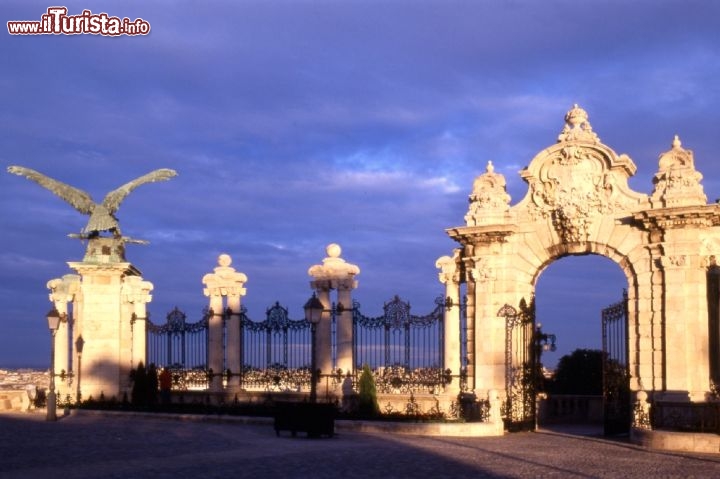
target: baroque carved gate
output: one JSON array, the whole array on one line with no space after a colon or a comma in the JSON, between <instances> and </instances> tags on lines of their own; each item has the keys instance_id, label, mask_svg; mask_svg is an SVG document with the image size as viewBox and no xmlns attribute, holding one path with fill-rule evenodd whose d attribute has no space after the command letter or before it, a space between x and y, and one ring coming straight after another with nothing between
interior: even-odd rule
<instances>
[{"instance_id":1,"label":"baroque carved gate","mask_svg":"<svg viewBox=\"0 0 720 479\"><path fill-rule=\"evenodd\" d=\"M653 401L668 400L703 401L710 391L710 356L719 353L709 345L707 271L720 254L720 204L708 204L701 183L702 175L695 169L693 153L683 148L676 136L670 150L660 155L651 195L631 191L627 181L637 171L634 163L626 154L618 154L603 143L592 129L586 112L576 105L565 115L565 124L555 144L543 150L519 173L529 187L524 199L511 207L505 179L489 162L485 173L475 178L464 225L446 230L460 246L453 255L440 258L437 263L449 297L456 296L461 284L466 284L468 344L474 345L469 352L468 382L478 393L509 390L505 361L506 319L497 316L503 305L518 306L523 298L533 298L539 274L554 261L565 256L595 254L605 256L619 265L627 279L627 362L631 391L647 391Z\"/></svg>"}]
</instances>

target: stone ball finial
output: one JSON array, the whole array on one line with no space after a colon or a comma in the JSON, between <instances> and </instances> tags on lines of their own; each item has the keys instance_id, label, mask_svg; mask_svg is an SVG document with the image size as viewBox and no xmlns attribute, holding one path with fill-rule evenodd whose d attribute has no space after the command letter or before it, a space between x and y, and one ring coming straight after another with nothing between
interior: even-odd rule
<instances>
[{"instance_id":1,"label":"stone ball finial","mask_svg":"<svg viewBox=\"0 0 720 479\"><path fill-rule=\"evenodd\" d=\"M487 174L488 173L493 173L495 168L492 162L493 161L488 161L486 169Z\"/></svg>"},{"instance_id":2,"label":"stone ball finial","mask_svg":"<svg viewBox=\"0 0 720 479\"><path fill-rule=\"evenodd\" d=\"M647 392L640 390L637 394L636 396L638 401L643 401L643 402L647 400L648 396Z\"/></svg>"},{"instance_id":3,"label":"stone ball finial","mask_svg":"<svg viewBox=\"0 0 720 479\"><path fill-rule=\"evenodd\" d=\"M335 243L331 243L333 244L329 244L326 248L326 253L328 257L335 258L339 258L342 252L341 246Z\"/></svg>"},{"instance_id":4,"label":"stone ball finial","mask_svg":"<svg viewBox=\"0 0 720 479\"><path fill-rule=\"evenodd\" d=\"M224 254L219 255L218 258L218 265L222 267L229 267L232 263L232 258L227 254L222 253Z\"/></svg>"},{"instance_id":5,"label":"stone ball finial","mask_svg":"<svg viewBox=\"0 0 720 479\"><path fill-rule=\"evenodd\" d=\"M342 250L340 246L335 243L331 243L326 248L327 257L323 259L321 265L314 265L309 268L308 274L316 279L344 279L351 278L360 272L359 268L355 265L348 263L340 257Z\"/></svg>"}]
</instances>

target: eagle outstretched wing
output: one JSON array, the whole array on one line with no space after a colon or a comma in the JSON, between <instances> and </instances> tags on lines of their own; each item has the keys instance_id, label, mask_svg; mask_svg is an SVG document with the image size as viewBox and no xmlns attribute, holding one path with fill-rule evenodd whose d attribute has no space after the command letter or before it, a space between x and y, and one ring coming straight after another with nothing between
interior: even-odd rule
<instances>
[{"instance_id":1,"label":"eagle outstretched wing","mask_svg":"<svg viewBox=\"0 0 720 479\"><path fill-rule=\"evenodd\" d=\"M177 171L170 169L158 169L131 181L108 193L105 197L102 204L111 214L117 211L121 203L127 195L139 186L146 183L169 180L171 178L177 176Z\"/></svg>"},{"instance_id":2,"label":"eagle outstretched wing","mask_svg":"<svg viewBox=\"0 0 720 479\"><path fill-rule=\"evenodd\" d=\"M47 189L67 202L80 212L84 214L90 214L94 211L95 204L90 195L84 191L57 180L51 178L29 168L18 166L9 166L6 170L10 173L22 176L37 183Z\"/></svg>"}]
</instances>

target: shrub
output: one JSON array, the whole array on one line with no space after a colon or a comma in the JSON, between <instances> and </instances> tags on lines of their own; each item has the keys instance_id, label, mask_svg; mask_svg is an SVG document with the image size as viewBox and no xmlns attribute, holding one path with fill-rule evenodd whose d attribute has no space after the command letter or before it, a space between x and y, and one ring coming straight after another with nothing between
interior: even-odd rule
<instances>
[{"instance_id":1,"label":"shrub","mask_svg":"<svg viewBox=\"0 0 720 479\"><path fill-rule=\"evenodd\" d=\"M134 407L142 406L147 406L148 390L148 380L147 371L142 361L138 363L137 368L131 371L130 376L133 383L131 393L131 402Z\"/></svg>"},{"instance_id":2,"label":"shrub","mask_svg":"<svg viewBox=\"0 0 720 479\"><path fill-rule=\"evenodd\" d=\"M379 408L375 383L373 375L368 365L364 364L361 376L359 380L358 409L359 414L365 416L376 416L379 412Z\"/></svg>"}]
</instances>

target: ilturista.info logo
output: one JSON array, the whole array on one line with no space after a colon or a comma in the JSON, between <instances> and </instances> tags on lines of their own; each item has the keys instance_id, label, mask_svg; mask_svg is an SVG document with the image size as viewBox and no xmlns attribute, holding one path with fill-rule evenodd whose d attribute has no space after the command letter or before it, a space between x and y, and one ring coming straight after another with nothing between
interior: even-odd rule
<instances>
[{"instance_id":1,"label":"ilturista.info logo","mask_svg":"<svg viewBox=\"0 0 720 479\"><path fill-rule=\"evenodd\" d=\"M81 14L69 16L67 7L58 6L48 8L46 13L42 15L40 21L7 21L8 32L12 35L45 35L49 34L60 35L92 34L96 35L115 36L127 35L131 36L138 35L147 35L150 31L150 23L140 18L133 20L111 16L106 13L95 14L88 10L83 10Z\"/></svg>"}]
</instances>

